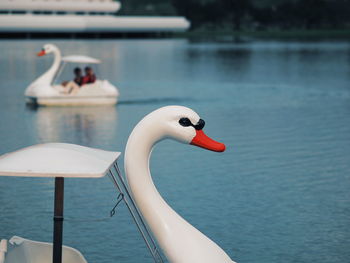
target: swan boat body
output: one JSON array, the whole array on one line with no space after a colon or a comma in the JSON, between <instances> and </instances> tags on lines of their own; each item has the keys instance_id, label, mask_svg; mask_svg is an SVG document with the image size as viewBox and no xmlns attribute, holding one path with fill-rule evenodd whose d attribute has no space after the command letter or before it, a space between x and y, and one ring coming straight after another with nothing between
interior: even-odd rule
<instances>
[{"instance_id":1,"label":"swan boat body","mask_svg":"<svg viewBox=\"0 0 350 263\"><path fill-rule=\"evenodd\" d=\"M100 60L86 56L76 55L62 57L59 48L52 44L46 44L38 54L38 56L43 56L52 53L54 56L54 60L52 66L47 71L28 86L25 92L25 96L28 103L31 103L44 106L55 106L78 105L111 105L116 104L119 94L118 89L107 80L102 80L98 79L93 83L86 84L81 86L76 94L65 93L63 85L54 83L62 71L66 63L97 64L101 64Z\"/></svg>"},{"instance_id":2,"label":"swan boat body","mask_svg":"<svg viewBox=\"0 0 350 263\"><path fill-rule=\"evenodd\" d=\"M116 162L121 153L117 152L112 152L89 148L77 145L60 143L49 143L31 146L17 151L0 156L0 175L4 176L29 177L51 177L55 178L55 202L54 225L54 238L53 243L40 242L31 240L16 236L12 237L9 241L2 239L0 243L0 263L47 263L51 262L78 263L87 263L82 254L76 249L66 246L62 246L63 208L63 186L64 178L99 178L104 176L112 163Z\"/></svg>"},{"instance_id":3,"label":"swan boat body","mask_svg":"<svg viewBox=\"0 0 350 263\"><path fill-rule=\"evenodd\" d=\"M160 195L154 184L150 173L149 162L152 150L155 144L165 139L170 138L183 143L193 145L213 151L220 152L225 151L225 145L215 141L205 135L203 129L205 122L191 109L180 106L167 106L152 112L139 122L129 137L125 152L124 161L127 183L124 183L121 175L122 185L114 181L119 191L130 198L130 201L124 200L129 209L128 201L134 203L136 212L140 214L140 218L145 221L146 229L151 231L169 262L174 263L234 263L226 253L215 243L190 224L173 210ZM11 251L6 247L7 241L2 239L3 250L0 245L0 263L43 263L53 259L53 263L86 263L80 252L72 248L62 246L62 231L58 231L63 224L63 212L56 211L56 206L60 206L56 193L63 190L62 186L64 177L87 178L96 178L112 174L111 167L117 167L116 162L121 153L111 152L77 145L61 143L50 143L32 146L0 156L0 176L48 177L55 177L55 218L61 216L62 220L54 221L54 244L27 240L16 236L10 239ZM42 249L46 251L42 255L46 257L36 261L31 258L25 259L39 253ZM20 253L24 260L20 262L13 260L15 253ZM153 256L155 262L163 262L160 255L158 258ZM21 245L27 245L26 249L20 249ZM156 249L150 249L152 254ZM1 262L1 252L4 260ZM148 247L150 248L149 243L145 240ZM23 250L27 253L23 257ZM132 213L137 226L137 221ZM62 204L61 210L63 210L63 199ZM27 251L32 250L33 254Z\"/></svg>"}]
</instances>

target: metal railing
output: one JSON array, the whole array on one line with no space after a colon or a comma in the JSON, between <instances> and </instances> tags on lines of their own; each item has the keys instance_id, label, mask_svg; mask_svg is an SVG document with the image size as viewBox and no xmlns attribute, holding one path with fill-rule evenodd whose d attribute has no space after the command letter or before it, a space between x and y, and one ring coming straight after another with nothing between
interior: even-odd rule
<instances>
[{"instance_id":1,"label":"metal railing","mask_svg":"<svg viewBox=\"0 0 350 263\"><path fill-rule=\"evenodd\" d=\"M123 177L117 164L118 163L114 163L113 167L109 171L109 175L119 193L119 196L121 196L125 203L135 223L153 258L155 263L164 263L156 243L153 238L144 221L141 214L138 209L130 193Z\"/></svg>"}]
</instances>

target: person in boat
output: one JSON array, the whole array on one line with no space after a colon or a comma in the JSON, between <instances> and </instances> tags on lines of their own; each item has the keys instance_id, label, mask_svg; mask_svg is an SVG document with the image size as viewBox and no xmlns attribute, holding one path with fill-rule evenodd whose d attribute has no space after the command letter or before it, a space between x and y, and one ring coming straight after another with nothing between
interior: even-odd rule
<instances>
[{"instance_id":1,"label":"person in boat","mask_svg":"<svg viewBox=\"0 0 350 263\"><path fill-rule=\"evenodd\" d=\"M95 82L96 80L96 76L92 68L88 66L84 68L85 72L85 76L83 78L83 83L86 84L90 84Z\"/></svg>"},{"instance_id":2,"label":"person in boat","mask_svg":"<svg viewBox=\"0 0 350 263\"><path fill-rule=\"evenodd\" d=\"M70 94L74 95L79 91L80 87L81 86L85 84L84 81L84 77L82 76L82 72L81 68L77 67L74 70L74 74L75 76L73 81L65 82L61 83L64 87L64 92Z\"/></svg>"}]
</instances>

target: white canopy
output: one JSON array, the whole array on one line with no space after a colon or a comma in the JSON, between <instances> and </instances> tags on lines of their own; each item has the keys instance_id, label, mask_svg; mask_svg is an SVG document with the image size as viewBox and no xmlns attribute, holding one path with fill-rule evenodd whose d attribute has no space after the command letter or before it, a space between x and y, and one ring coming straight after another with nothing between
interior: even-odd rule
<instances>
[{"instance_id":1,"label":"white canopy","mask_svg":"<svg viewBox=\"0 0 350 263\"><path fill-rule=\"evenodd\" d=\"M91 148L73 144L59 143L49 143L45 144L40 144L21 149L17 151L0 156L0 176L12 176L35 177L65 177L88 178L94 178L103 177L111 166L117 159L120 155L120 152L114 152Z\"/></svg>"},{"instance_id":2,"label":"white canopy","mask_svg":"<svg viewBox=\"0 0 350 263\"><path fill-rule=\"evenodd\" d=\"M86 56L80 55L69 55L71 56L66 56L62 58L62 61L67 62L76 63L93 64L100 64L101 62L101 60Z\"/></svg>"}]
</instances>

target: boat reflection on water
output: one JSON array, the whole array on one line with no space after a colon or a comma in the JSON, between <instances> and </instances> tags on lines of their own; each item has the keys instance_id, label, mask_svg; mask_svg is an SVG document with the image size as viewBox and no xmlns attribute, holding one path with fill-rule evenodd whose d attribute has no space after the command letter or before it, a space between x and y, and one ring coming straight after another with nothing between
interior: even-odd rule
<instances>
[{"instance_id":1,"label":"boat reflection on water","mask_svg":"<svg viewBox=\"0 0 350 263\"><path fill-rule=\"evenodd\" d=\"M118 116L116 107L112 106L80 107L32 107L28 106L28 110L36 111L34 118L37 140L40 142L61 142L76 143L88 146L101 147L107 145L116 138L117 122Z\"/></svg>"}]
</instances>

